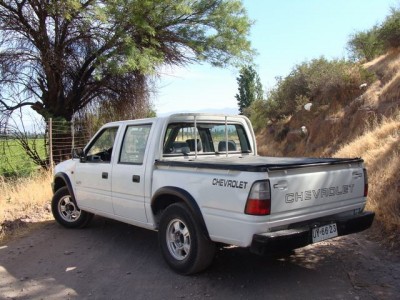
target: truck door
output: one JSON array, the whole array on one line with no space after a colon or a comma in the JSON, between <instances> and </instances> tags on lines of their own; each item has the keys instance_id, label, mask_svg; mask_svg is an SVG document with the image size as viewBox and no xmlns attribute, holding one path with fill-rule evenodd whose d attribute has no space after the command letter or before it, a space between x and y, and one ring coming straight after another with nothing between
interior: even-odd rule
<instances>
[{"instance_id":1,"label":"truck door","mask_svg":"<svg viewBox=\"0 0 400 300\"><path fill-rule=\"evenodd\" d=\"M147 221L145 210L145 176L146 170L144 161L147 157L145 153L148 142L148 138L152 124L141 124L139 125L127 125L125 129L118 160L114 165L112 172L112 190L113 204L115 215L131 221L142 223L146 223Z\"/></svg>"},{"instance_id":2,"label":"truck door","mask_svg":"<svg viewBox=\"0 0 400 300\"><path fill-rule=\"evenodd\" d=\"M114 143L118 131L118 127L109 127L101 131L85 151L85 155L83 159L77 163L75 173L76 195L78 200L78 204L80 208L95 212L97 211L109 214L113 214L112 200L111 195L111 172L112 168L111 159L115 154L113 153Z\"/></svg>"}]
</instances>

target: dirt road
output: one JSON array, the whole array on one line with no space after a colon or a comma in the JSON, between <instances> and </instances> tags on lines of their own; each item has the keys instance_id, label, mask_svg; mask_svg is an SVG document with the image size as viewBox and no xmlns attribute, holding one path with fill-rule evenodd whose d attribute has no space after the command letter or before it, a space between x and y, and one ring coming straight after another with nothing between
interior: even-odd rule
<instances>
[{"instance_id":1,"label":"dirt road","mask_svg":"<svg viewBox=\"0 0 400 300\"><path fill-rule=\"evenodd\" d=\"M181 276L176 274L166 266L157 247L157 233L97 217L92 222L89 228L81 230L67 230L52 222L45 224L41 229L33 231L29 235L0 246L0 299L268 299L400 299L400 257L387 252L375 242L368 241L365 234L361 234L340 238L302 249L285 258L259 257L239 248L224 248L219 250L212 266L206 272L193 276Z\"/></svg>"}]
</instances>

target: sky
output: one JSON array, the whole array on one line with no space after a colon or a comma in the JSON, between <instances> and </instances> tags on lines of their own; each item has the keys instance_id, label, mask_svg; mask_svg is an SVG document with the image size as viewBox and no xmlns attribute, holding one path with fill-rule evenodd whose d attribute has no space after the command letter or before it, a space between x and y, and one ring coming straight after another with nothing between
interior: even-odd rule
<instances>
[{"instance_id":1,"label":"sky","mask_svg":"<svg viewBox=\"0 0 400 300\"><path fill-rule=\"evenodd\" d=\"M259 53L254 59L264 90L270 89L274 86L276 76L286 77L297 64L323 56L329 59L338 59L347 57L346 45L352 34L363 30L367 30L380 23L390 14L390 7L400 7L400 1L391 0L252 0L242 0L249 17L256 23L252 26L250 38L253 47ZM174 112L200 112L237 113L237 103L235 96L238 90L237 80L238 70L232 69L218 69L206 64L198 64L180 68L169 69L164 71L158 83L157 93L152 99L157 115L164 115Z\"/></svg>"}]
</instances>

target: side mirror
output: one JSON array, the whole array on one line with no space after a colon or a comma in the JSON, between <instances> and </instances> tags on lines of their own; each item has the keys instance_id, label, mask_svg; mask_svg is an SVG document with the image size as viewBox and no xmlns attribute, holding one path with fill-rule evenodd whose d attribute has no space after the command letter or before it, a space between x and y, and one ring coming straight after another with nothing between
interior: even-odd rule
<instances>
[{"instance_id":1,"label":"side mirror","mask_svg":"<svg viewBox=\"0 0 400 300\"><path fill-rule=\"evenodd\" d=\"M86 159L84 153L83 148L74 148L72 151L72 158L76 159L80 159L82 161L80 162L86 161Z\"/></svg>"},{"instance_id":2,"label":"side mirror","mask_svg":"<svg viewBox=\"0 0 400 300\"><path fill-rule=\"evenodd\" d=\"M188 156L188 155L190 152L190 148L188 147L183 147L181 150L181 151L184 156Z\"/></svg>"}]
</instances>

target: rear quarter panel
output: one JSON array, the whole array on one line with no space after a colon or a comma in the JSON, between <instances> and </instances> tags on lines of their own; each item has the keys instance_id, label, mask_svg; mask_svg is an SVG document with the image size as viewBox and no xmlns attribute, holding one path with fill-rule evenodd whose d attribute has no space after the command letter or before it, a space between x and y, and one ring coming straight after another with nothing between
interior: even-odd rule
<instances>
[{"instance_id":1,"label":"rear quarter panel","mask_svg":"<svg viewBox=\"0 0 400 300\"><path fill-rule=\"evenodd\" d=\"M252 239L253 232L249 231L248 224L254 222L254 216L245 215L244 210L247 198L253 182L262 179L265 173L258 173L224 170L220 170L189 168L175 168L162 167L154 170L153 183L153 194L159 189L165 186L172 186L180 188L187 191L197 202L201 211L211 239L215 241L244 246ZM265 222L268 217L261 217Z\"/></svg>"}]
</instances>

